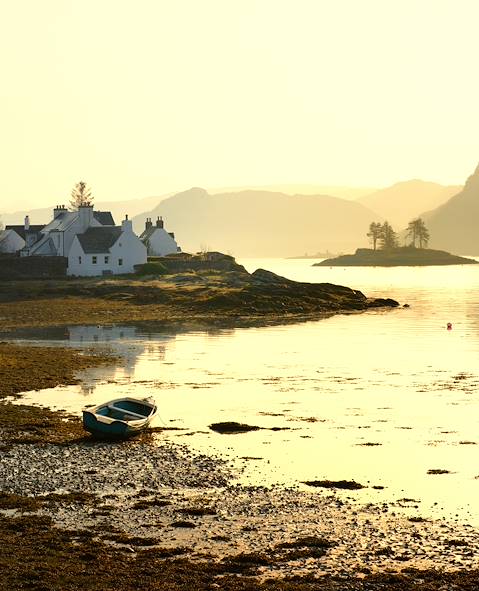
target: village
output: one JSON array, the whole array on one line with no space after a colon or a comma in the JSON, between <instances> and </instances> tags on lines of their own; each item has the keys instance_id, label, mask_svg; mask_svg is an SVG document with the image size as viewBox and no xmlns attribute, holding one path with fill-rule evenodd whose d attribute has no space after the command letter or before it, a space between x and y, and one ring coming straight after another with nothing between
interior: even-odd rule
<instances>
[{"instance_id":1,"label":"village","mask_svg":"<svg viewBox=\"0 0 479 591\"><path fill-rule=\"evenodd\" d=\"M80 277L87 277L130 274L135 272L138 266L147 262L148 257L170 255L182 251L175 239L174 233L166 231L163 219L159 216L154 223L151 218L146 218L144 231L138 237L133 230L132 223L127 213L120 226L116 224L110 211L95 211L90 191L84 182L78 182L72 192L72 200L70 210L64 205L58 205L53 209L51 221L45 225L33 224L27 214L23 225L7 225L5 229L0 231L0 254L15 262L16 267L32 268L31 261L33 256L37 272L44 270L44 276L56 274Z\"/></svg>"}]
</instances>

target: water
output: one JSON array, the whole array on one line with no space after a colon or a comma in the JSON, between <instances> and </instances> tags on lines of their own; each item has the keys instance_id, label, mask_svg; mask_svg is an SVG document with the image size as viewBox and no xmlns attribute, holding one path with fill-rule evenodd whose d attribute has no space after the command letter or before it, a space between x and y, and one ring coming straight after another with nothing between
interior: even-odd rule
<instances>
[{"instance_id":1,"label":"water","mask_svg":"<svg viewBox=\"0 0 479 591\"><path fill-rule=\"evenodd\" d=\"M477 367L479 348L479 266L408 268L311 268L312 260L240 260L251 271L260 266L296 280L337 283L359 289L369 296L390 296L411 307L344 315L286 326L171 334L148 334L131 327L73 327L63 332L58 344L110 346L126 358L121 368L96 368L85 373L83 385L64 387L28 394L26 400L80 413L81 406L123 395L155 396L161 411L156 424L180 428L160 435L189 444L194 449L231 457L245 468L239 479L248 483L297 485L313 479L355 480L369 487L351 494L360 501L387 502L410 499L399 503L424 516L446 517L479 525L479 508L476 501L479 491L479 376ZM207 428L211 423L231 420L260 426L266 429L239 435L220 435ZM445 474L427 474L431 470L446 470Z\"/></svg>"}]
</instances>

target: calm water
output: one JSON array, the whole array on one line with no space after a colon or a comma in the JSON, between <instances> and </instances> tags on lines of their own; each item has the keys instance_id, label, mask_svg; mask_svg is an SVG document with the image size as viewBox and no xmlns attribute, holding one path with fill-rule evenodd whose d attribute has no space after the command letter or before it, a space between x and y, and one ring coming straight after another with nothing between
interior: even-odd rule
<instances>
[{"instance_id":1,"label":"calm water","mask_svg":"<svg viewBox=\"0 0 479 591\"><path fill-rule=\"evenodd\" d=\"M413 498L420 514L455 518L479 525L479 368L479 266L412 268L313 268L311 260L240 260L250 271L262 267L296 280L337 283L359 289L369 296L390 296L411 307L346 315L294 325L180 334L144 334L131 327L74 327L62 332L62 338L74 346L106 343L127 358L124 367L88 371L83 386L57 388L27 395L28 400L79 412L82 406L122 395L155 396L161 411L157 424L182 428L160 435L189 445L195 449L233 458L245 466L242 482L295 485L312 479L355 480L370 487L352 494L361 501L379 502ZM277 431L265 430L237 435L218 435L207 428L213 422L229 420L288 429ZM430 469L449 470L446 474L428 475ZM386 487L382 490L371 489L373 485Z\"/></svg>"}]
</instances>

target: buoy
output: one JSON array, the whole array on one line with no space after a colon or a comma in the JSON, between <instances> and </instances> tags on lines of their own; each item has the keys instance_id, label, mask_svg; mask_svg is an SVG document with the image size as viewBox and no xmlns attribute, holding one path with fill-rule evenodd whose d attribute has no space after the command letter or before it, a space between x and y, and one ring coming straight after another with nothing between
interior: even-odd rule
<instances>
[{"instance_id":1,"label":"buoy","mask_svg":"<svg viewBox=\"0 0 479 591\"><path fill-rule=\"evenodd\" d=\"M448 322L447 325L447 330L452 330L452 323Z\"/></svg>"}]
</instances>

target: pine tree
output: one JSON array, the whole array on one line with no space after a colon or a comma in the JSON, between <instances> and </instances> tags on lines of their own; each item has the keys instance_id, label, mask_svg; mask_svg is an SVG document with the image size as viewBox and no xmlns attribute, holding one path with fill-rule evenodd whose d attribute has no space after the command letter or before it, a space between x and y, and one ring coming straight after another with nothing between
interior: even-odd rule
<instances>
[{"instance_id":1,"label":"pine tree","mask_svg":"<svg viewBox=\"0 0 479 591\"><path fill-rule=\"evenodd\" d=\"M372 222L369 227L369 231L366 235L372 240L373 246L373 250L376 250L377 242L380 238L381 237L382 227L380 223L378 222Z\"/></svg>"},{"instance_id":2,"label":"pine tree","mask_svg":"<svg viewBox=\"0 0 479 591\"><path fill-rule=\"evenodd\" d=\"M397 236L391 225L386 221L381 225L381 234L380 238L381 244L381 249L388 250L397 247Z\"/></svg>"},{"instance_id":3,"label":"pine tree","mask_svg":"<svg viewBox=\"0 0 479 591\"><path fill-rule=\"evenodd\" d=\"M70 202L70 206L72 210L76 210L81 206L91 206L94 198L91 194L91 190L84 181L79 181L74 187L71 193L72 198Z\"/></svg>"}]
</instances>

